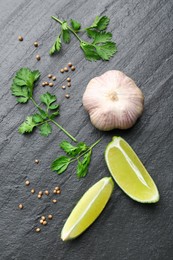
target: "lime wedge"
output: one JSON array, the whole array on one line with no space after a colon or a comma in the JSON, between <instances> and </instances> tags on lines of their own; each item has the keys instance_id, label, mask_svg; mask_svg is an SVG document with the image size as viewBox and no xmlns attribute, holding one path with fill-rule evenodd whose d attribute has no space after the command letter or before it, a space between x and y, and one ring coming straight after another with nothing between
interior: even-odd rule
<instances>
[{"instance_id":1,"label":"lime wedge","mask_svg":"<svg viewBox=\"0 0 173 260\"><path fill-rule=\"evenodd\" d=\"M128 196L137 201L143 203L156 203L159 199L159 193L157 187L142 163L134 151L124 139L120 137L113 137L113 141L109 143L106 149L105 154L105 159L109 170L112 176L116 182L120 187Z\"/></svg>"},{"instance_id":2,"label":"lime wedge","mask_svg":"<svg viewBox=\"0 0 173 260\"><path fill-rule=\"evenodd\" d=\"M106 205L112 193L114 185L113 181L111 177L104 177L94 185L84 194L75 207L68 218L62 230L61 234L61 238L64 242L65 241L76 238L78 236L86 230L96 219L100 214Z\"/></svg>"}]
</instances>

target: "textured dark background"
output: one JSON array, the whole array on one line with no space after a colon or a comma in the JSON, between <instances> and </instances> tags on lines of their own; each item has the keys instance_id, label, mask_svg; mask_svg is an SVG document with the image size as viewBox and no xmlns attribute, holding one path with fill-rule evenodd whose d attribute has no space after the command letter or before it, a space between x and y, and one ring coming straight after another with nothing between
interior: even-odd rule
<instances>
[{"instance_id":1,"label":"textured dark background","mask_svg":"<svg viewBox=\"0 0 173 260\"><path fill-rule=\"evenodd\" d=\"M28 260L79 259L100 260L104 259L117 260L168 260L173 259L173 164L173 103L172 99L173 83L173 6L172 0L135 1L119 0L89 1L26 0L0 0L0 29L1 33L0 42L0 55L1 59L0 72L1 76L0 113L0 193L0 260ZM103 213L95 223L80 237L74 241L64 244L60 239L61 228L73 207L84 192L99 179L109 174L105 164L103 154L105 147L114 135L120 135L125 138L136 151L157 184L161 197L160 202L155 205L142 205L131 200L116 185L111 199ZM61 115L57 120L76 137L90 144L103 135L103 141L95 148L88 176L84 179L78 180L75 175L75 168L72 167L60 177L50 171L49 165L60 153L58 145L66 136L53 126L53 134L47 138L41 137L37 131L31 135L25 136L19 135L17 131L18 127L27 115L35 111L31 103L24 105L17 104L15 99L10 92L10 84L15 73L19 68L24 66L41 71L41 80L47 80L47 73L54 73L57 77L56 86L51 89L45 89L38 85L35 91L36 101L40 94L48 90L58 95L58 101L61 105ZM145 111L138 123L131 129L126 131L114 131L107 133L101 133L92 126L86 113L83 108L81 100L87 83L91 78L110 69L118 69L123 71L134 79L145 95ZM49 57L48 51L58 32L60 26L49 17L55 14L64 19L73 18L83 22L84 27L91 24L96 15L108 15L111 19L109 28L118 47L118 53L108 62L101 62L91 63L85 60L74 36L70 45L63 45L63 51L55 57ZM71 97L68 101L64 97L65 92L59 87L63 84L67 74L61 76L58 70L70 61L75 64L77 69L75 73L68 73L72 78L72 86L69 90ZM39 200L35 196L29 194L32 186L38 191L47 189L52 190L55 185L61 185L62 191L58 203L53 205L49 202L53 196ZM54 214L54 219L38 234L34 231L40 215ZM32 44L36 39L41 45L36 49ZM24 184L27 178L32 183L28 189ZM21 212L18 208L18 203L24 203L24 208ZM41 61L37 62L35 57L38 52L41 56ZM23 42L18 42L18 35L25 37ZM37 157L40 161L39 165L33 164Z\"/></svg>"}]
</instances>

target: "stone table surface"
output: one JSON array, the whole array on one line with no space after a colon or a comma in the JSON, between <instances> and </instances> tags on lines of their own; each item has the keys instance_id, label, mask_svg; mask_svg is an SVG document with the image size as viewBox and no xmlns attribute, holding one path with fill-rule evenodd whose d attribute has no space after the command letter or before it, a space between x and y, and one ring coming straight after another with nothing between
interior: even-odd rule
<instances>
[{"instance_id":1,"label":"stone table surface","mask_svg":"<svg viewBox=\"0 0 173 260\"><path fill-rule=\"evenodd\" d=\"M171 260L173 255L173 102L173 1L169 0L137 1L117 0L89 1L29 0L0 0L0 28L1 32L0 43L1 66L0 125L1 132L0 137L0 209L0 260L51 260L58 259L69 260L74 259L85 260ZM119 135L126 139L137 153L155 181L160 192L160 202L152 205L144 205L133 201L123 193L116 184L110 201L99 218L85 233L75 240L67 243L61 242L60 233L64 223L75 204L86 190L102 177L110 176L104 160L104 149L114 135ZM41 70L41 78L34 92L35 99L39 101L39 95L48 90L52 93L57 94L61 114L57 121L61 124L79 140L86 141L89 145L103 135L103 140L94 150L88 176L80 180L76 178L74 165L70 166L67 172L59 176L51 171L49 167L52 161L61 154L59 143L67 137L53 125L53 133L47 138L40 135L38 131L28 135L19 135L18 128L26 116L36 111L31 102L27 104L17 104L15 98L11 95L10 86L16 71L22 67ZM82 105L82 98L86 85L92 77L99 75L110 69L121 70L134 79L145 95L145 111L134 127L125 131L116 130L104 133L97 130L91 125L89 118ZM93 62L86 61L76 39L73 36L70 45L63 45L62 52L53 57L49 56L48 51L59 31L59 25L51 19L51 15L56 15L63 19L73 18L82 22L85 27L91 24L96 15L106 15L110 17L109 29L112 33L118 47L118 53L108 62L99 61ZM32 187L37 191L47 189L51 191L57 185L61 187L61 195L57 195L59 201L54 205L50 202L56 195L51 195L38 200L36 195L29 194ZM39 216L51 214L55 217L39 233L35 233L35 227L39 225ZM57 78L55 86L50 89L41 87L41 81L46 80L49 73L53 73ZM67 75L72 78L72 86L68 90L71 99L64 99L65 92L61 88L65 81ZM76 71L65 74L60 74L59 70L70 61L76 66ZM30 187L25 186L25 179L30 179ZM18 210L18 203L23 203L24 209ZM23 42L18 41L19 34L25 38ZM37 40L40 46L36 49L33 44ZM35 57L38 53L42 59L38 62ZM34 163L34 159L40 159L39 165Z\"/></svg>"}]
</instances>

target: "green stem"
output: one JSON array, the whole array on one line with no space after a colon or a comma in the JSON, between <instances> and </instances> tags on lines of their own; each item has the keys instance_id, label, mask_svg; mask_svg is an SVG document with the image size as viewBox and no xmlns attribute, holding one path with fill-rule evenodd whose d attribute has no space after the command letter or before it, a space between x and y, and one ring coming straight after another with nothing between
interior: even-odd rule
<instances>
[{"instance_id":1,"label":"green stem","mask_svg":"<svg viewBox=\"0 0 173 260\"><path fill-rule=\"evenodd\" d=\"M55 121L52 119L49 120L53 123L60 129L71 139L75 142L77 142L77 139L75 138L67 131L60 125Z\"/></svg>"},{"instance_id":2,"label":"green stem","mask_svg":"<svg viewBox=\"0 0 173 260\"><path fill-rule=\"evenodd\" d=\"M81 43L82 41L82 40L73 29L69 26L66 27L75 35L75 36ZM53 19L62 25L63 22L56 17L55 16L51 16L52 20Z\"/></svg>"},{"instance_id":3,"label":"green stem","mask_svg":"<svg viewBox=\"0 0 173 260\"><path fill-rule=\"evenodd\" d=\"M49 118L47 121L51 121L53 123L60 129L71 139L75 142L77 142L76 138L75 138L66 130L60 125L55 121L54 120ZM33 103L37 108L42 110L42 109L31 96L30 98Z\"/></svg>"}]
</instances>

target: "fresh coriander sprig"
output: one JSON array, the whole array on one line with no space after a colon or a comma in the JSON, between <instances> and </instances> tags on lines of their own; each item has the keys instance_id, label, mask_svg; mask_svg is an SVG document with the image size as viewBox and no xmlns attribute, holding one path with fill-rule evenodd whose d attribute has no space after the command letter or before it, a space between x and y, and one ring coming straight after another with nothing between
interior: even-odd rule
<instances>
[{"instance_id":1,"label":"fresh coriander sprig","mask_svg":"<svg viewBox=\"0 0 173 260\"><path fill-rule=\"evenodd\" d=\"M62 21L53 15L52 18L53 19L59 23L60 23L61 27L61 31L59 35L53 45L49 51L50 55L54 54L55 52L59 52L62 46L62 40L66 43L70 42L71 38L70 34L72 33L78 40L80 42L80 46L84 53L86 59L90 61L94 61L102 59L103 60L110 60L110 59L117 51L116 42L115 44L112 40L112 35L110 32L106 32L106 30L110 20L108 17L104 16L101 17L97 16L91 26L88 27L81 30L81 25L78 21L71 19L70 24L71 22L71 26L66 22L68 21ZM80 32L83 31L87 33L88 37L92 39L92 42L85 41L79 37L78 33Z\"/></svg>"},{"instance_id":2,"label":"fresh coriander sprig","mask_svg":"<svg viewBox=\"0 0 173 260\"><path fill-rule=\"evenodd\" d=\"M51 169L59 174L63 173L68 167L71 163L76 162L77 162L77 164L76 173L78 178L84 177L87 175L89 166L91 160L92 150L101 140L102 139L100 139L90 146L88 146L84 143L83 142L79 143L75 146L71 145L68 141L65 141L61 142L60 147L63 149L67 156L61 156L54 160L51 166Z\"/></svg>"},{"instance_id":3,"label":"fresh coriander sprig","mask_svg":"<svg viewBox=\"0 0 173 260\"><path fill-rule=\"evenodd\" d=\"M20 103L27 103L30 99L34 105L38 110L38 113L28 116L27 117L25 121L20 125L19 129L19 133L23 134L33 132L34 128L38 127L40 131L40 134L44 136L48 136L52 131L51 123L55 124L60 130L61 130L70 138L75 142L77 142L76 138L74 137L66 130L54 120L55 117L59 115L59 105L55 103L57 99L58 98L54 95L53 95L48 92L40 96L40 100L42 105L43 105L47 108L45 109L44 109L37 104L33 97L34 83L38 80L40 76L40 72L38 70L36 71L31 71L30 69L26 68L21 68L21 69L17 71L15 77L13 78L13 82L11 87L12 95L13 95L17 98L17 102Z\"/></svg>"}]
</instances>

